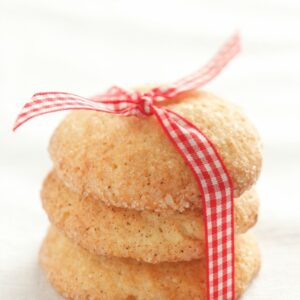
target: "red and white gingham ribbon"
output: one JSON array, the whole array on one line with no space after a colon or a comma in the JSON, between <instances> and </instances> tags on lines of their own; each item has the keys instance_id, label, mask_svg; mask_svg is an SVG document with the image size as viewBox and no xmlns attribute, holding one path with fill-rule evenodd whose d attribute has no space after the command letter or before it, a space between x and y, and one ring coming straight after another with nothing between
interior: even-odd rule
<instances>
[{"instance_id":1,"label":"red and white gingham ribbon","mask_svg":"<svg viewBox=\"0 0 300 300\"><path fill-rule=\"evenodd\" d=\"M158 107L155 103L174 98L181 94L201 87L218 75L227 64L240 50L240 43L239 34L234 34L208 64L198 71L180 80L165 88L155 88L146 93L136 92L128 92L118 87L113 87L104 94L89 99L68 93L56 92L37 93L32 97L32 101L25 104L15 123L14 130L33 117L56 111L82 109L109 113L122 116L155 116L168 136L193 172L198 184L202 197L206 236L207 293L210 300L227 300L234 299L234 234L233 211L233 188L230 176L222 160L215 147L205 135L189 121L176 113L162 107Z\"/></svg>"}]
</instances>

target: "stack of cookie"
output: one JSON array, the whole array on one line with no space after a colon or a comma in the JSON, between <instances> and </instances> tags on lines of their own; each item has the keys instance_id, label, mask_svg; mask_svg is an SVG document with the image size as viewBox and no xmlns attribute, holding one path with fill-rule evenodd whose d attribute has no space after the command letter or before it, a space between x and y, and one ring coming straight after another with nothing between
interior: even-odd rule
<instances>
[{"instance_id":1,"label":"stack of cookie","mask_svg":"<svg viewBox=\"0 0 300 300\"><path fill-rule=\"evenodd\" d=\"M50 142L50 154L54 164L54 169L45 180L41 194L44 207L52 224L40 252L41 264L50 282L66 299L206 299L205 242L205 234L202 211L201 195L192 172L167 137L155 118L121 117L92 111L74 111L68 115L56 130ZM233 105L213 95L200 91L195 91L163 104L168 108L180 114L200 128L212 141L220 154L233 180L235 196L234 206L236 239L235 254L235 292L238 297L258 271L260 266L260 257L255 238L247 231L256 223L259 204L257 195L253 186L259 174L262 162L259 138L256 131L240 110Z\"/></svg>"}]
</instances>

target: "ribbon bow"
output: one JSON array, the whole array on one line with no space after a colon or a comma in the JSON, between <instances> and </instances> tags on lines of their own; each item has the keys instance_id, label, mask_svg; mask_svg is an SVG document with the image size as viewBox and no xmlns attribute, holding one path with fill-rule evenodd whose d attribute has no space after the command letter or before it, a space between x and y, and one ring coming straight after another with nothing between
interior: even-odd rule
<instances>
[{"instance_id":1,"label":"ribbon bow","mask_svg":"<svg viewBox=\"0 0 300 300\"><path fill-rule=\"evenodd\" d=\"M222 160L215 147L203 133L190 122L178 114L156 104L168 99L172 99L183 93L200 88L217 76L228 63L240 50L240 42L239 35L235 34L230 38L208 64L198 71L164 88L155 88L146 93L138 92L129 92L118 87L112 87L104 94L89 99L69 93L55 92L37 93L32 97L32 101L25 104L15 123L14 130L33 117L56 111L82 109L109 113L122 116L155 116L168 136L193 172L198 184L202 197L206 239L206 267L208 300L227 300L234 299L234 234L233 211L233 188L230 176Z\"/></svg>"}]
</instances>

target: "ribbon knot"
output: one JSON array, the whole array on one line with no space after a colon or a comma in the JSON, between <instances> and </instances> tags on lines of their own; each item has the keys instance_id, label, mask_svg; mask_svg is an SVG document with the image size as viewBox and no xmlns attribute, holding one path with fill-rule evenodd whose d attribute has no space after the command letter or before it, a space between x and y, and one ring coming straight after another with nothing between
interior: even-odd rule
<instances>
[{"instance_id":1,"label":"ribbon knot","mask_svg":"<svg viewBox=\"0 0 300 300\"><path fill-rule=\"evenodd\" d=\"M148 116L153 115L153 111L154 97L153 93L145 93L141 95L138 100L139 102L139 103L138 107L140 111L143 115Z\"/></svg>"}]
</instances>

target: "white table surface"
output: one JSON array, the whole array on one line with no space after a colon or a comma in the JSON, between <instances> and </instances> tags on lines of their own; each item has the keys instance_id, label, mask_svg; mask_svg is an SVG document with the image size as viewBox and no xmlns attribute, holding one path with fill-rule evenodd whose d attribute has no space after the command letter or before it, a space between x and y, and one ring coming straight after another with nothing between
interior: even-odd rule
<instances>
[{"instance_id":1,"label":"white table surface","mask_svg":"<svg viewBox=\"0 0 300 300\"><path fill-rule=\"evenodd\" d=\"M48 223L39 201L39 192L41 181L51 167L46 148L51 133L65 113L60 113L44 116L29 123L13 135L11 131L12 124L21 106L34 92L49 90L68 91L88 96L115 84L127 87L152 82L168 82L188 73L204 63L233 29L240 28L244 38L244 50L242 55L217 79L206 88L242 106L261 132L264 143L264 167L258 186L261 197L261 208L259 222L255 229L260 242L263 258L262 270L242 299L270 299L275 300L300 299L300 193L299 189L300 145L300 56L300 2L296 0L208 1L189 0L183 1L102 1L98 0L82 1L0 0L0 216L0 300L50 300L61 299L45 280L37 264L37 253Z\"/></svg>"}]
</instances>

